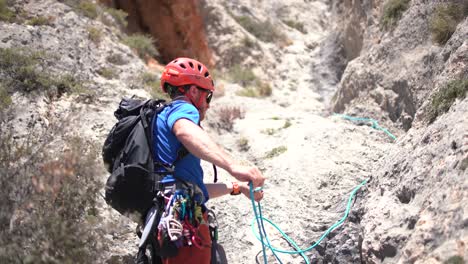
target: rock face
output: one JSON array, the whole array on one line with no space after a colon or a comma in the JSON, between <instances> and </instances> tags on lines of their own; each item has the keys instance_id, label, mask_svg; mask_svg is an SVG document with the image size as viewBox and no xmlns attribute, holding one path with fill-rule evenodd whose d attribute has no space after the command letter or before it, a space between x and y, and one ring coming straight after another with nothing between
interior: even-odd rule
<instances>
[{"instance_id":1,"label":"rock face","mask_svg":"<svg viewBox=\"0 0 468 264\"><path fill-rule=\"evenodd\" d=\"M361 11L336 12L342 22L349 25L358 20L367 21L362 34L357 34L349 50L362 45L359 56L348 63L339 84L332 105L333 111L379 116L387 125L401 128L408 133L401 135L396 148L374 168L374 177L365 199L357 209L361 231L356 230L353 241L359 238L361 261L368 263L440 263L452 258L468 259L466 245L468 241L467 224L468 174L466 169L468 137L468 99L456 100L449 112L441 116L432 124L427 123L427 115L433 93L443 89L450 80L468 79L468 20L461 21L449 41L441 46L432 41L429 21L440 1L411 1L408 8L393 29L385 31L375 18L376 10L382 11L383 3L368 1L355 1L365 8ZM336 10L344 10L351 5L346 1L335 5ZM339 33L346 35L347 27L342 27Z\"/></svg>"},{"instance_id":2,"label":"rock face","mask_svg":"<svg viewBox=\"0 0 468 264\"><path fill-rule=\"evenodd\" d=\"M362 13L367 11L356 11L354 15L337 15L348 25L359 19L369 22L365 29L358 28L350 31L362 32L364 39L356 38L347 43L348 37L344 37L344 49L351 51L344 54L355 54L350 50L356 50L355 46L363 46L363 53L349 64L341 79L338 92L331 105L334 111L341 112L346 109L357 108L361 102L370 101L364 108L381 109L386 117L406 131L410 128L415 118L416 112L439 83L448 78L454 79L466 77L466 70L461 66L447 77L443 70L449 67L454 58L449 58L459 49L458 53L465 49L463 45L467 32L466 26L462 22L446 46L442 48L433 42L429 28L431 15L440 2L436 1L429 3L418 1L411 1L408 10L404 12L403 16L394 29L384 30L382 25L375 19L376 8L382 13L383 2L376 5L371 3L363 4L363 10L368 10L368 14L364 13L364 19ZM346 35L348 31L348 26L342 29L342 34ZM346 1L342 5L346 6ZM348 44L351 48L346 48Z\"/></svg>"},{"instance_id":3,"label":"rock face","mask_svg":"<svg viewBox=\"0 0 468 264\"><path fill-rule=\"evenodd\" d=\"M204 23L199 10L198 1L194 0L179 0L175 1L165 0L159 0L155 1L151 0L134 1L114 0L112 4L117 8L122 9L128 13L128 28L130 32L140 32L149 33L156 41L156 45L161 55L162 62L168 62L177 57L193 57L210 66L214 64L212 57L211 51L208 45L204 28Z\"/></svg>"}]
</instances>

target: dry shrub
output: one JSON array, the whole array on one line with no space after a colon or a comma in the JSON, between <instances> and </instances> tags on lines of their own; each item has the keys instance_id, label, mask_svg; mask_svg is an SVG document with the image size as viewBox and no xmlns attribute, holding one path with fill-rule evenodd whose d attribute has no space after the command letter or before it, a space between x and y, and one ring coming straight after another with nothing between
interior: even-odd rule
<instances>
[{"instance_id":1,"label":"dry shrub","mask_svg":"<svg viewBox=\"0 0 468 264\"><path fill-rule=\"evenodd\" d=\"M431 103L428 109L427 119L431 124L435 121L437 117L448 111L454 102L458 99L463 100L468 92L468 79L459 79L455 80L452 80L438 90L432 97Z\"/></svg>"},{"instance_id":2,"label":"dry shrub","mask_svg":"<svg viewBox=\"0 0 468 264\"><path fill-rule=\"evenodd\" d=\"M47 66L47 60L52 58L53 54L48 54L43 51L39 51L13 47L15 48L0 48L0 72L1 80L8 95L18 91L24 94L44 94L51 99L59 98L66 93L86 93L91 95L91 91L84 86L85 81L79 79L71 73L67 73L60 75L52 72Z\"/></svg>"},{"instance_id":3,"label":"dry shrub","mask_svg":"<svg viewBox=\"0 0 468 264\"><path fill-rule=\"evenodd\" d=\"M430 27L433 38L436 42L442 45L446 43L450 39L452 35L456 30L457 26L468 14L468 1L463 4L457 4L451 3L438 5L433 15L430 20Z\"/></svg>"},{"instance_id":4,"label":"dry shrub","mask_svg":"<svg viewBox=\"0 0 468 264\"><path fill-rule=\"evenodd\" d=\"M383 9L383 13L381 18L381 22L384 28L387 29L395 26L409 6L410 0L387 0L384 5Z\"/></svg>"},{"instance_id":5,"label":"dry shrub","mask_svg":"<svg viewBox=\"0 0 468 264\"><path fill-rule=\"evenodd\" d=\"M244 151L244 152L249 150L250 149L249 140L246 138L244 137L242 137L236 141L238 147L240 151Z\"/></svg>"},{"instance_id":6,"label":"dry shrub","mask_svg":"<svg viewBox=\"0 0 468 264\"><path fill-rule=\"evenodd\" d=\"M101 187L98 181L99 170L96 161L97 151L91 147L91 143L79 138L67 136L55 124L44 130L34 129L33 121L29 127L29 137L21 139L17 137L5 113L0 114L0 149L0 189L0 249L0 263L95 263L98 253L102 246L98 241L98 231L92 223L98 219L96 207L97 195ZM61 154L57 149L66 149ZM58 123L63 125L63 121Z\"/></svg>"},{"instance_id":7,"label":"dry shrub","mask_svg":"<svg viewBox=\"0 0 468 264\"><path fill-rule=\"evenodd\" d=\"M230 131L233 129L234 121L236 119L243 119L245 116L245 112L239 107L232 107L226 106L228 107L221 107L217 112L219 119L218 128Z\"/></svg>"}]
</instances>

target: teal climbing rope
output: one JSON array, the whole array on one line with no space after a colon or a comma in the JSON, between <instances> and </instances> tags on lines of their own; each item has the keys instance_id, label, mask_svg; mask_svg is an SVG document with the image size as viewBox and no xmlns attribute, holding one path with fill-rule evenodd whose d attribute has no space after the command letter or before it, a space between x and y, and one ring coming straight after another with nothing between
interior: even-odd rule
<instances>
[{"instance_id":1,"label":"teal climbing rope","mask_svg":"<svg viewBox=\"0 0 468 264\"><path fill-rule=\"evenodd\" d=\"M394 140L398 139L391 133L386 129L380 126L376 120L371 118L366 118L354 117L347 115L334 113L335 116L338 116L344 119L349 120L353 122L366 122L371 123L371 127L377 130L380 130L384 132L390 137Z\"/></svg>"},{"instance_id":2,"label":"teal climbing rope","mask_svg":"<svg viewBox=\"0 0 468 264\"><path fill-rule=\"evenodd\" d=\"M281 260L276 256L275 252L287 254L300 254L304 259L307 264L310 263L304 253L312 249L318 245L328 234L334 230L344 222L348 216L349 212L351 208L352 201L356 193L362 186L366 184L368 180L366 179L360 183L357 187L355 187L349 196L345 212L342 218L325 231L323 235L312 245L305 249L300 249L296 243L275 224L271 220L264 218L261 211L261 206L259 201L255 205L254 196L254 192L259 190L258 188L254 189L253 188L252 182L250 182L250 196L252 204L255 217L251 224L253 232L257 239L262 243L262 247L264 259L264 263L267 264L266 253L266 248L270 249L273 253L278 261L281 263ZM280 233L296 250L289 250L279 249L272 246L269 240L264 228L263 221L267 222L280 232ZM257 222L259 234L256 233L254 228L255 222ZM265 242L263 237L265 237Z\"/></svg>"}]
</instances>

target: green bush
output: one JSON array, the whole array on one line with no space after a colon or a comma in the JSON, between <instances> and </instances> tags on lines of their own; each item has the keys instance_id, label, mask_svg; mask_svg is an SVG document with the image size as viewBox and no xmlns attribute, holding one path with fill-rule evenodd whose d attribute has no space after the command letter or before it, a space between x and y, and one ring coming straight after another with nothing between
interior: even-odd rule
<instances>
[{"instance_id":1,"label":"green bush","mask_svg":"<svg viewBox=\"0 0 468 264\"><path fill-rule=\"evenodd\" d=\"M0 120L0 146L2 150L0 154L0 185L2 189L0 197L0 263L95 263L101 252L104 241L99 235L95 223L99 221L96 213L98 194L102 187L97 176L102 170L96 163L98 151L90 146L95 144L78 138L67 136L60 128L65 122L51 123L48 129L41 132L29 125L28 138L22 139L16 137L13 131L4 120ZM65 152L57 151L66 148Z\"/></svg>"},{"instance_id":2,"label":"green bush","mask_svg":"<svg viewBox=\"0 0 468 264\"><path fill-rule=\"evenodd\" d=\"M299 31L304 34L307 34L307 30L305 28L303 23L302 22L298 22L293 20L284 20L283 22L290 27L295 29Z\"/></svg>"},{"instance_id":3,"label":"green bush","mask_svg":"<svg viewBox=\"0 0 468 264\"><path fill-rule=\"evenodd\" d=\"M1 82L0 85L0 111L4 110L6 108L11 105L12 101L10 96L7 90Z\"/></svg>"},{"instance_id":4,"label":"green bush","mask_svg":"<svg viewBox=\"0 0 468 264\"><path fill-rule=\"evenodd\" d=\"M99 44L102 39L102 33L100 29L93 27L88 27L88 36L91 41L97 44L98 42Z\"/></svg>"},{"instance_id":5,"label":"green bush","mask_svg":"<svg viewBox=\"0 0 468 264\"><path fill-rule=\"evenodd\" d=\"M246 86L254 83L255 80L257 80L257 77L250 68L244 67L239 64L235 65L229 69L228 75L230 80L243 86Z\"/></svg>"},{"instance_id":6,"label":"green bush","mask_svg":"<svg viewBox=\"0 0 468 264\"><path fill-rule=\"evenodd\" d=\"M30 91L45 89L43 83L47 81L47 79L37 68L44 55L44 53L15 48L8 48L6 49L0 49L0 72L3 73L7 81L6 86L9 87L9 91L17 91L32 92Z\"/></svg>"},{"instance_id":7,"label":"green bush","mask_svg":"<svg viewBox=\"0 0 468 264\"><path fill-rule=\"evenodd\" d=\"M117 23L119 25L123 27L127 27L128 23L127 21L128 13L120 9L110 8L106 8L106 12L110 14L114 19Z\"/></svg>"},{"instance_id":8,"label":"green bush","mask_svg":"<svg viewBox=\"0 0 468 264\"><path fill-rule=\"evenodd\" d=\"M246 37L243 38L242 41L243 46L249 49L260 49L260 47L258 43L254 40L246 36Z\"/></svg>"},{"instance_id":9,"label":"green bush","mask_svg":"<svg viewBox=\"0 0 468 264\"><path fill-rule=\"evenodd\" d=\"M7 7L8 1L9 0L0 0L0 21L12 22L15 16L14 12L13 12Z\"/></svg>"},{"instance_id":10,"label":"green bush","mask_svg":"<svg viewBox=\"0 0 468 264\"><path fill-rule=\"evenodd\" d=\"M43 64L47 55L43 52L32 51L26 49L12 48L0 49L0 74L3 75L4 83L8 93L12 93L16 91L27 93L31 93L40 92L44 93L50 97L60 97L65 93L76 93L85 91L80 81L70 74L57 75L48 71Z\"/></svg>"},{"instance_id":11,"label":"green bush","mask_svg":"<svg viewBox=\"0 0 468 264\"><path fill-rule=\"evenodd\" d=\"M259 97L258 93L257 92L254 88L250 87L247 87L235 93L237 94L237 95L246 97L250 97L254 98L255 97Z\"/></svg>"},{"instance_id":12,"label":"green bush","mask_svg":"<svg viewBox=\"0 0 468 264\"><path fill-rule=\"evenodd\" d=\"M117 74L115 69L111 67L104 67L102 68L101 68L97 71L99 75L100 75L107 79L113 79L117 77Z\"/></svg>"},{"instance_id":13,"label":"green bush","mask_svg":"<svg viewBox=\"0 0 468 264\"><path fill-rule=\"evenodd\" d=\"M43 16L38 16L33 18L28 21L28 24L35 26L50 25L51 23L51 19L47 17Z\"/></svg>"},{"instance_id":14,"label":"green bush","mask_svg":"<svg viewBox=\"0 0 468 264\"><path fill-rule=\"evenodd\" d=\"M170 99L167 94L162 91L159 78L153 73L147 72L145 72L140 75L140 81L145 89L145 90L149 91L152 98L157 99L161 99L170 100Z\"/></svg>"},{"instance_id":15,"label":"green bush","mask_svg":"<svg viewBox=\"0 0 468 264\"><path fill-rule=\"evenodd\" d=\"M159 56L159 54L156 49L154 45L154 41L151 36L149 36L142 34L135 34L133 35L124 37L123 42L125 44L136 51L140 58L145 59L147 55L148 56L154 57L155 56Z\"/></svg>"},{"instance_id":16,"label":"green bush","mask_svg":"<svg viewBox=\"0 0 468 264\"><path fill-rule=\"evenodd\" d=\"M467 263L463 260L465 259L461 256L455 255L457 256L453 256L449 258L449 259L444 262L444 264L460 264Z\"/></svg>"},{"instance_id":17,"label":"green bush","mask_svg":"<svg viewBox=\"0 0 468 264\"><path fill-rule=\"evenodd\" d=\"M269 83L261 81L257 79L253 84L250 84L243 89L237 92L236 94L240 96L251 97L266 97L271 95L272 93L272 89Z\"/></svg>"},{"instance_id":18,"label":"green bush","mask_svg":"<svg viewBox=\"0 0 468 264\"><path fill-rule=\"evenodd\" d=\"M408 8L410 0L387 0L383 8L383 14L381 18L381 22L384 28L386 28L393 27L399 20L404 12Z\"/></svg>"},{"instance_id":19,"label":"green bush","mask_svg":"<svg viewBox=\"0 0 468 264\"><path fill-rule=\"evenodd\" d=\"M77 7L80 13L92 19L96 19L98 15L98 10L97 5L92 2L88 1L80 1L80 2Z\"/></svg>"},{"instance_id":20,"label":"green bush","mask_svg":"<svg viewBox=\"0 0 468 264\"><path fill-rule=\"evenodd\" d=\"M281 146L273 149L265 154L265 159L269 159L278 156L287 151L287 147L283 146Z\"/></svg>"},{"instance_id":21,"label":"green bush","mask_svg":"<svg viewBox=\"0 0 468 264\"><path fill-rule=\"evenodd\" d=\"M241 138L237 140L237 144L238 148L242 151L248 151L250 148L249 144L249 140L247 138L243 137L241 137Z\"/></svg>"},{"instance_id":22,"label":"green bush","mask_svg":"<svg viewBox=\"0 0 468 264\"><path fill-rule=\"evenodd\" d=\"M272 42L284 40L285 36L268 20L262 22L258 22L249 16L234 16L233 14L233 18L245 29L253 35L259 39L265 42Z\"/></svg>"},{"instance_id":23,"label":"green bush","mask_svg":"<svg viewBox=\"0 0 468 264\"><path fill-rule=\"evenodd\" d=\"M442 4L437 7L434 14L430 20L430 27L434 41L440 44L445 44L450 38L455 31L458 24L463 18L467 16L468 12L468 4L465 4L465 6L461 6L460 4Z\"/></svg>"},{"instance_id":24,"label":"green bush","mask_svg":"<svg viewBox=\"0 0 468 264\"><path fill-rule=\"evenodd\" d=\"M468 79L461 80L454 80L449 82L436 93L434 94L428 113L428 120L430 123L434 122L437 117L442 114L448 111L457 98L464 99L468 90Z\"/></svg>"}]
</instances>

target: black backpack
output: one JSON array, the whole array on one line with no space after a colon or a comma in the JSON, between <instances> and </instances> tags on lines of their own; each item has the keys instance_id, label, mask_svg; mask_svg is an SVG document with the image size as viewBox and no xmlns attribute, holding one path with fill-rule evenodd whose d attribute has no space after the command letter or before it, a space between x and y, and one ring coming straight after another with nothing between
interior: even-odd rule
<instances>
[{"instance_id":1,"label":"black backpack","mask_svg":"<svg viewBox=\"0 0 468 264\"><path fill-rule=\"evenodd\" d=\"M129 216L131 214L137 213L143 217L147 211L151 206L159 188L158 184L162 175L154 173L154 169L152 137L153 125L154 116L161 112L166 105L165 100L141 100L130 98L125 98L121 100L118 108L114 114L118 121L111 130L107 137L103 146L102 153L103 160L107 170L111 174L106 182L105 191L105 199L107 203L122 214Z\"/></svg>"}]
</instances>

